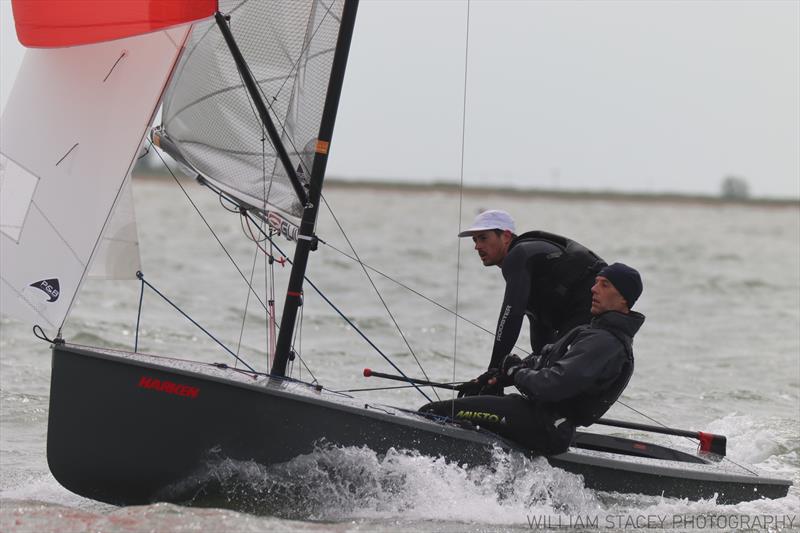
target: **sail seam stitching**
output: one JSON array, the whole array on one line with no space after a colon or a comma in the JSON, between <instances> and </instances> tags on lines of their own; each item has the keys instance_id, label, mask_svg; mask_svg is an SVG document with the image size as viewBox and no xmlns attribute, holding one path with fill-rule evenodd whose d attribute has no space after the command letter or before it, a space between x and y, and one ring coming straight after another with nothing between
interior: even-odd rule
<instances>
[{"instance_id":1,"label":"sail seam stitching","mask_svg":"<svg viewBox=\"0 0 800 533\"><path fill-rule=\"evenodd\" d=\"M71 154L73 150L79 146L79 143L75 143L59 160L55 165L56 166L57 166L62 162Z\"/></svg>"},{"instance_id":2,"label":"sail seam stitching","mask_svg":"<svg viewBox=\"0 0 800 533\"><path fill-rule=\"evenodd\" d=\"M80 256L71 245L67 239L60 233L56 226L47 216L40 206L37 205L36 201L32 201L31 204L50 227L53 231L69 250L75 258L78 263L85 269L87 263L85 263L80 257Z\"/></svg>"},{"instance_id":3,"label":"sail seam stitching","mask_svg":"<svg viewBox=\"0 0 800 533\"><path fill-rule=\"evenodd\" d=\"M4 277L0 276L0 280L4 283L23 301L40 317L51 327L55 328L57 326L52 322L38 310L32 302L23 293L19 291Z\"/></svg>"}]
</instances>

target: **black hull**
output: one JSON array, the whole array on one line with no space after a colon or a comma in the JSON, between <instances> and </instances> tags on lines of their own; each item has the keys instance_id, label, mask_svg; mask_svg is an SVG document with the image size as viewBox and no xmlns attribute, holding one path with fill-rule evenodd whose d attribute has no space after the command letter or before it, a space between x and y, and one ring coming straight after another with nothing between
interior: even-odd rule
<instances>
[{"instance_id":1,"label":"black hull","mask_svg":"<svg viewBox=\"0 0 800 533\"><path fill-rule=\"evenodd\" d=\"M178 486L201 469L212 450L227 458L267 465L284 463L299 455L312 453L317 442L346 446L367 446L381 455L391 448L412 449L431 456L443 456L460 464L489 464L493 446L514 447L492 434L407 416L399 416L382 407L332 401L310 392L291 390L279 383L247 382L250 378L227 379L224 375L212 375L73 346L58 345L53 348L52 374L47 449L49 467L55 478L68 490L92 499L120 505L141 504L159 500L186 501L189 493L165 492L165 488ZM694 499L718 496L717 502L724 503L786 496L790 481L704 470L693 471L686 467L704 460L648 444L656 457L685 456L681 462L656 461L656 465L624 460L615 454L608 458L569 452L547 459L553 465L584 476L585 486L598 490L671 496ZM585 447L640 455L641 444L630 440L584 435Z\"/></svg>"}]
</instances>

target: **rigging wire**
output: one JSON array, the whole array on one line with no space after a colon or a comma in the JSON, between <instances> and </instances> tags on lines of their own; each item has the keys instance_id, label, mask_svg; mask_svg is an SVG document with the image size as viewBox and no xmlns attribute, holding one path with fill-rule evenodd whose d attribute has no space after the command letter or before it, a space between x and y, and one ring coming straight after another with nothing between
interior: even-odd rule
<instances>
[{"instance_id":1,"label":"rigging wire","mask_svg":"<svg viewBox=\"0 0 800 533\"><path fill-rule=\"evenodd\" d=\"M253 294L267 313L267 319L269 322L270 316L274 319L274 305L265 304L256 292L252 284L252 274L254 267L251 273L251 279L248 280L228 251L209 224L198 207L191 198L172 170L161 155L158 150L154 150L167 170L181 189L186 197L194 208L218 243L221 247L248 287L248 293L245 306L243 321L242 332L244 327L244 322L246 319L247 307L249 303L250 294ZM266 188L266 152L264 142L268 140L274 151L274 147L265 132L265 127L255 109L249 93L245 91L246 98L257 124L259 125L261 132L262 160L262 175L265 179L262 182ZM264 206L266 206L268 195L270 194L274 177L274 172L270 177L268 190L264 194ZM272 254L263 249L259 244L259 240L254 237L250 231L253 241L269 258L273 258ZM295 353L309 372L312 378L316 379L308 366L296 350ZM222 204L223 198L228 199L223 195L219 193L220 202L223 208L229 211L233 211ZM245 82L237 68L238 75L243 86ZM269 333L270 329L268 324L267 329L268 345L269 343ZM265 268L265 285L270 285L266 279L267 275ZM296 68L299 63L299 58L292 69ZM241 339L242 333L240 333L239 345L241 345ZM152 140L150 140L149 147L153 146ZM274 277L271 285L274 290ZM241 213L239 206L233 202L237 207ZM285 133L285 128L282 124L282 128ZM261 91L260 85L256 84L259 88ZM271 247L273 241L270 239ZM262 95L266 97L261 90ZM274 303L274 299L270 301Z\"/></svg>"},{"instance_id":2,"label":"rigging wire","mask_svg":"<svg viewBox=\"0 0 800 533\"><path fill-rule=\"evenodd\" d=\"M252 241L255 242L259 250L264 254L272 272L269 281L271 294L275 295L274 280L274 261L282 265L287 262L292 263L283 253L279 248L278 250L281 255L279 259L275 259L274 253L271 249L275 247L272 241L272 230L270 227L268 235L261 227L257 226L258 230L264 235L263 239L258 239L253 233L250 223L252 219L246 211L239 210L240 220L246 221L247 231ZM295 341L293 338L292 343L292 350L311 376L315 383L319 382L302 356L302 351L300 346L295 346ZM272 316L276 321L273 298L267 310L268 316ZM266 241L270 241L270 251L267 251L260 243ZM279 331L280 327L274 322L269 324ZM276 332L273 331L267 334L274 340ZM243 231L246 223L242 222ZM301 322L300 328L302 328Z\"/></svg>"},{"instance_id":3,"label":"rigging wire","mask_svg":"<svg viewBox=\"0 0 800 533\"><path fill-rule=\"evenodd\" d=\"M242 320L239 337L236 350L237 356L240 352L240 351L244 333L250 298L251 291L249 289L247 292ZM258 257L259 256L258 249L256 249L253 255L253 261L251 269L250 278L249 284L252 286L253 279L255 274L255 269Z\"/></svg>"},{"instance_id":4,"label":"rigging wire","mask_svg":"<svg viewBox=\"0 0 800 533\"><path fill-rule=\"evenodd\" d=\"M331 208L325 197L321 195L322 200L330 213L353 253L357 262L361 265L362 269L383 306L412 356L425 377L426 381L431 381L420 362L418 358L382 295L359 256L335 214ZM433 386L432 390L438 401L441 399Z\"/></svg>"},{"instance_id":5,"label":"rigging wire","mask_svg":"<svg viewBox=\"0 0 800 533\"><path fill-rule=\"evenodd\" d=\"M216 234L196 204L190 196L170 167L163 158L158 150L154 150L161 160L163 164L175 181L197 213L201 218L214 238L223 250L235 268L249 288L249 293L253 294L266 311L267 307L262 301L253 287L230 254L225 246ZM296 356L307 370L316 383L316 377L303 359L298 351L292 346ZM239 213L244 217L246 212L240 210ZM282 259L286 259L282 251L278 249L282 256ZM233 352L220 343L228 352L233 353ZM261 228L257 228L262 232ZM244 364L249 367L245 362ZM149 143L152 145L152 141ZM187 316L187 318L192 319Z\"/></svg>"},{"instance_id":6,"label":"rigging wire","mask_svg":"<svg viewBox=\"0 0 800 533\"><path fill-rule=\"evenodd\" d=\"M362 263L365 267L369 269L395 284L445 311L466 322L472 326L490 335L494 336L496 333L464 316L457 313L452 309L438 302L391 276L377 269L366 263ZM318 237L319 242L337 252L347 258L353 261L358 261L355 257L351 256L344 251ZM516 348L524 352L528 352L527 348L515 345Z\"/></svg>"},{"instance_id":7,"label":"rigging wire","mask_svg":"<svg viewBox=\"0 0 800 533\"><path fill-rule=\"evenodd\" d=\"M247 367L251 372L256 372L251 366L231 350L223 343L193 319L162 293L154 286L145 280L144 276L141 272L137 272L137 277L146 285L171 306L208 336L238 361Z\"/></svg>"},{"instance_id":8,"label":"rigging wire","mask_svg":"<svg viewBox=\"0 0 800 533\"><path fill-rule=\"evenodd\" d=\"M230 213L239 214L239 205L229 198L221 194L218 194L219 202L221 207ZM232 206L230 207L226 206L226 202Z\"/></svg>"},{"instance_id":9,"label":"rigging wire","mask_svg":"<svg viewBox=\"0 0 800 533\"><path fill-rule=\"evenodd\" d=\"M361 265L387 280L408 291L435 306L489 335L494 336L495 332L472 320L458 313L452 309L429 297L403 282L376 268L365 262L361 261ZM318 237L318 242L347 258L355 262L360 260L341 249ZM243 215L242 227L244 231L246 221L247 232L251 241L261 243L269 240L265 237L259 239L254 235L248 218ZM260 245L260 250L281 264L289 259L282 254L279 259L274 259L274 253L269 252ZM527 348L518 345L514 345L517 349L523 352L528 352ZM241 214L241 210L236 210L236 212ZM270 240L270 248L273 244Z\"/></svg>"},{"instance_id":10,"label":"rigging wire","mask_svg":"<svg viewBox=\"0 0 800 533\"><path fill-rule=\"evenodd\" d=\"M292 346L296 346L302 340L302 336L299 334L302 330L302 326L304 314L304 305L303 296L301 293L300 297L299 309L299 318L298 323L293 332L293 337L291 342ZM294 364L293 359L290 355L290 359L292 359L291 363L290 374L292 370L293 372Z\"/></svg>"},{"instance_id":11,"label":"rigging wire","mask_svg":"<svg viewBox=\"0 0 800 533\"><path fill-rule=\"evenodd\" d=\"M275 281L273 246L270 239L270 249L268 253L265 253L264 260L265 275L264 279L267 296L267 303L268 307L267 314L266 334L268 349L268 362L271 369L276 352L276 326L277 318L275 314L275 296L276 298L274 279ZM274 180L274 173L270 177L268 187L266 181L266 153L265 142L267 138L264 132L262 123L262 136L261 140L262 152L262 177L263 200L262 209L266 211ZM268 223L263 221L265 228L268 227ZM270 229L270 235L273 229Z\"/></svg>"},{"instance_id":12,"label":"rigging wire","mask_svg":"<svg viewBox=\"0 0 800 533\"><path fill-rule=\"evenodd\" d=\"M354 247L327 201L323 195L322 199L352 251L361 265L364 272L403 340L423 374L428 380L428 377L417 356L377 287L361 261ZM286 133L285 123L280 120L272 106L272 102L276 100L295 70L298 66L308 43L312 41L317 32L330 12L330 7L327 7L322 19L315 29L310 38L304 41L303 47L289 74L285 77L284 82L271 99L267 97L260 84L256 83L266 105L281 128L282 135ZM249 94L247 98L252 111L262 128L262 143L263 141L263 126L255 111ZM291 136L285 135L286 139L296 154L300 153ZM310 170L306 167L304 159L299 156L299 162L306 175L310 176ZM253 74L248 64L244 64L246 68ZM438 393L434 388L434 393L439 400ZM273 175L270 180L270 189L272 185ZM274 243L270 238L270 248ZM264 199L266 205L267 195ZM297 334L295 331L295 339Z\"/></svg>"},{"instance_id":13,"label":"rigging wire","mask_svg":"<svg viewBox=\"0 0 800 533\"><path fill-rule=\"evenodd\" d=\"M266 306L252 287L248 282L248 280L226 248L199 208L188 193L177 177L158 150L154 150L162 162L164 166L168 171L187 199L205 224L211 234L220 246L236 270L263 307L266 309ZM152 140L150 140L150 145L153 146Z\"/></svg>"},{"instance_id":14,"label":"rigging wire","mask_svg":"<svg viewBox=\"0 0 800 533\"><path fill-rule=\"evenodd\" d=\"M470 10L471 2L467 0L466 22L464 67L464 78L462 104L462 119L461 142L460 165L459 202L458 218L457 223L457 235L460 231L463 207L464 164L465 150L466 116L468 77ZM452 381L456 380L458 331L458 318L460 275L460 252L461 238L457 237L456 261L455 300L455 307L453 353ZM455 419L455 404L451 403L451 416ZM455 399L455 388L451 393L451 399Z\"/></svg>"},{"instance_id":15,"label":"rigging wire","mask_svg":"<svg viewBox=\"0 0 800 533\"><path fill-rule=\"evenodd\" d=\"M236 353L240 353L241 346L244 333L249 306L251 292L249 289L246 296L244 308L242 316L242 320ZM255 248L248 286L252 287L253 281L255 274L256 265L259 254L260 243L254 240ZM220 195L219 196L220 205L224 208L223 200L224 196ZM264 153L263 140L263 134L262 137L262 162ZM269 360L269 351L267 347L267 356ZM267 310L267 316L269 320L269 310ZM240 218L240 225L241 223L241 216Z\"/></svg>"},{"instance_id":16,"label":"rigging wire","mask_svg":"<svg viewBox=\"0 0 800 533\"><path fill-rule=\"evenodd\" d=\"M274 341L271 336L274 332L274 293L270 292L270 279L274 274L272 257L270 249L270 253L264 253L264 288L268 307L266 315L265 334L268 365L271 369L274 356ZM270 177L268 187L267 184L266 155L265 141L267 137L264 131L264 126L262 123L261 134L261 141L262 183L262 208L266 210L268 194L271 190L274 178L274 174ZM257 248L261 248L259 243L255 242Z\"/></svg>"},{"instance_id":17,"label":"rigging wire","mask_svg":"<svg viewBox=\"0 0 800 533\"><path fill-rule=\"evenodd\" d=\"M340 309L304 274L304 279L325 302L357 333L380 355L402 376L407 379L409 378L367 335ZM419 387L414 384L415 389L419 392L430 402L432 401ZM285 255L279 246L275 243L275 247L281 255ZM249 217L249 213L245 212L245 215ZM287 257L288 263L292 262Z\"/></svg>"},{"instance_id":18,"label":"rigging wire","mask_svg":"<svg viewBox=\"0 0 800 533\"><path fill-rule=\"evenodd\" d=\"M198 207L179 180L171 168L166 162L158 150L153 150L161 160L163 165L168 171L183 193L207 227L210 232L222 249L234 267L248 286L249 290L255 297L266 311L267 307L264 303L230 254ZM298 352L295 351L296 355L309 372L312 378L316 379L308 366ZM150 144L152 147L152 140Z\"/></svg>"},{"instance_id":19,"label":"rigging wire","mask_svg":"<svg viewBox=\"0 0 800 533\"><path fill-rule=\"evenodd\" d=\"M261 247L258 240L253 237L253 241L264 253L264 279L267 302L265 331L268 363L271 367L275 353L275 336L276 326L274 280L274 263L272 251L272 242L270 238L270 251L268 252ZM266 148L265 142L269 142L273 152L277 150L265 131L265 126L255 109L253 99L248 90L244 92L254 118L260 129L262 176L262 209L266 212L275 176L274 166L272 173L267 177ZM306 45L305 40L303 47L289 74L285 78L274 98L280 93L291 75L297 67ZM263 102L272 113L276 119L278 118L259 83L254 83L263 97ZM248 70L253 79L257 79L247 63L243 64ZM244 80L238 67L236 71L243 86ZM277 120L280 125L282 134L286 132L284 124ZM292 141L290 136L286 136L296 153L297 150ZM229 16L228 25L232 28L231 18ZM301 358L303 365L308 367ZM309 373L314 377L309 368Z\"/></svg>"},{"instance_id":20,"label":"rigging wire","mask_svg":"<svg viewBox=\"0 0 800 533\"><path fill-rule=\"evenodd\" d=\"M326 7L325 13L319 23L314 29L310 38L305 40L297 59L293 64L291 69L284 79L283 83L272 97L268 98L260 84L256 84L266 106L280 126L282 135L286 133L286 125L280 119L272 106L272 102L276 101L278 97L298 66L309 43L313 41L314 37L331 11L332 4ZM377 287L362 263L362 268L399 333L426 379L428 377L417 356ZM343 229L326 199L322 198L354 254L358 259L358 254ZM262 130L262 147L264 139L263 131L264 127L255 111L249 93L247 99L253 113ZM290 135L284 136L296 154L301 154ZM303 158L299 157L300 168L305 169L305 175L310 176L310 171L307 167ZM244 65L255 79L256 79L249 65ZM264 210L266 211L267 192L264 196L265 205ZM274 172L270 180L270 190L274 177ZM434 388L434 393L439 400L438 393ZM273 150L275 145L269 140ZM270 238L270 248L274 243ZM240 79L242 78L241 73L237 69ZM361 263L360 259L356 260Z\"/></svg>"},{"instance_id":21,"label":"rigging wire","mask_svg":"<svg viewBox=\"0 0 800 533\"><path fill-rule=\"evenodd\" d=\"M137 317L135 334L134 349L134 353L138 352L138 344L140 328L141 315L143 303L144 291L144 284L143 279L141 282L139 299Z\"/></svg>"}]
</instances>

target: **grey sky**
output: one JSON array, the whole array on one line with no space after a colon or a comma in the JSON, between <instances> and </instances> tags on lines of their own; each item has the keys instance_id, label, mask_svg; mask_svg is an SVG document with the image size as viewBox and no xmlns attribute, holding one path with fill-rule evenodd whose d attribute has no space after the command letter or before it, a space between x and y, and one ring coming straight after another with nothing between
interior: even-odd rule
<instances>
[{"instance_id":1,"label":"grey sky","mask_svg":"<svg viewBox=\"0 0 800 533\"><path fill-rule=\"evenodd\" d=\"M800 1L616 2L471 1L464 171L467 183L584 189L717 193L723 176L734 173L747 179L755 196L800 196ZM461 129L467 3L463 1L414 1L362 0L329 165L329 174L346 177L426 180L459 178ZM2 1L2 101L4 106L21 52L13 34L8 0Z\"/></svg>"}]
</instances>

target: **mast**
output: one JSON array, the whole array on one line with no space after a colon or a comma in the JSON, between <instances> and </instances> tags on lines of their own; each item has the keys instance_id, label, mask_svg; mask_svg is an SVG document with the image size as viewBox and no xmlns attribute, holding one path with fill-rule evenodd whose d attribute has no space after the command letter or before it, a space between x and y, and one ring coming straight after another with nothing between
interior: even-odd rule
<instances>
[{"instance_id":1,"label":"mast","mask_svg":"<svg viewBox=\"0 0 800 533\"><path fill-rule=\"evenodd\" d=\"M328 157L328 153L334 127L359 0L345 0L332 66L312 167L309 191L309 203L305 206L298 234L292 269L288 286L271 374L284 377L291 350L291 345L298 309L300 305L304 278L310 251L316 248L316 239L314 231Z\"/></svg>"}]
</instances>

